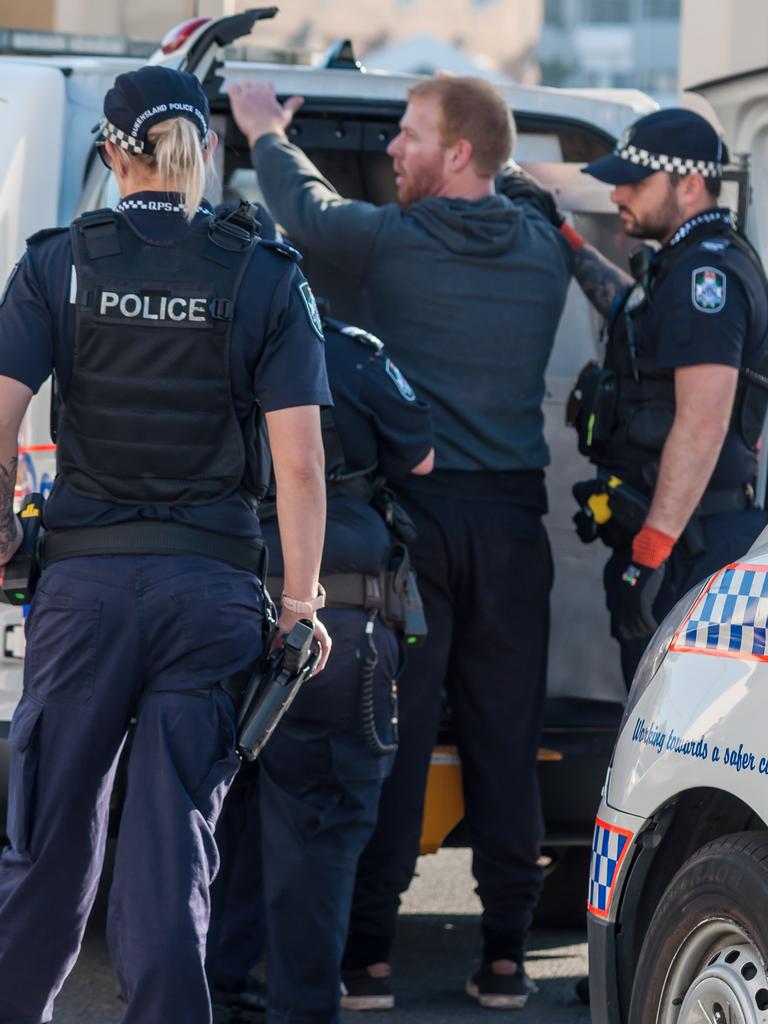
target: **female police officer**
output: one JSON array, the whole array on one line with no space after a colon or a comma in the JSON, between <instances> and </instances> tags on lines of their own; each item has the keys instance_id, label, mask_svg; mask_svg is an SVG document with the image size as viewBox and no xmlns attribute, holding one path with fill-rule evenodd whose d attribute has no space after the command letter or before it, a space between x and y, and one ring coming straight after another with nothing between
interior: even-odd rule
<instances>
[{"instance_id":1,"label":"female police officer","mask_svg":"<svg viewBox=\"0 0 768 1024\"><path fill-rule=\"evenodd\" d=\"M301 606L320 607L318 577L324 525L323 460L318 405L330 403L320 337L312 327L313 301L289 248L259 241L248 208L216 216L202 197L205 165L214 146L205 95L194 76L149 66L119 77L105 99L101 141L123 197L116 210L84 215L70 229L35 235L6 290L0 316L0 564L8 561L18 543L12 505L18 427L31 397L53 370L59 387L58 476L46 509L45 569L30 611L23 697L12 722L13 763L8 830L10 845L0 860L0 1023L35 1024L52 1019L52 1002L75 961L102 865L110 792L128 725L135 718L108 923L111 952L126 1003L125 1024L209 1024L211 1011L203 964L209 909L208 888L219 863L212 833L222 800L239 764L234 748L234 704L229 694L262 647L261 541L251 495L259 489L254 438L258 410L265 412L275 467L287 595ZM319 623L316 632L326 660L330 641ZM285 612L279 624L289 630L298 616Z\"/></svg>"}]
</instances>

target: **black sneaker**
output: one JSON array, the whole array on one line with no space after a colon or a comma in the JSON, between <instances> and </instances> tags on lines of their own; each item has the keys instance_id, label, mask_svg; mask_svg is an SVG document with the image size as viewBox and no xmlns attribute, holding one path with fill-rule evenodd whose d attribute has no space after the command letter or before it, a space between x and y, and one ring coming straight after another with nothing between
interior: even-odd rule
<instances>
[{"instance_id":1,"label":"black sneaker","mask_svg":"<svg viewBox=\"0 0 768 1024\"><path fill-rule=\"evenodd\" d=\"M225 1011L229 1011L231 1022L249 1021L253 1015L262 1015L266 1012L267 1006L266 992L263 985L254 978L249 977L242 991L234 991L218 988L214 988L212 992L212 1001L215 1009L219 1010L222 1021L226 1022Z\"/></svg>"},{"instance_id":2,"label":"black sneaker","mask_svg":"<svg viewBox=\"0 0 768 1024\"><path fill-rule=\"evenodd\" d=\"M530 994L539 990L520 965L515 974L496 974L488 963L474 973L468 981L466 987L467 994L478 1001L481 1007L496 1009L516 1009L524 1007Z\"/></svg>"},{"instance_id":3,"label":"black sneaker","mask_svg":"<svg viewBox=\"0 0 768 1024\"><path fill-rule=\"evenodd\" d=\"M341 972L341 997L340 1004L342 1009L355 1011L376 1010L389 1010L394 1008L395 1001L391 986L391 977L372 977L366 968L352 970L346 969Z\"/></svg>"}]
</instances>

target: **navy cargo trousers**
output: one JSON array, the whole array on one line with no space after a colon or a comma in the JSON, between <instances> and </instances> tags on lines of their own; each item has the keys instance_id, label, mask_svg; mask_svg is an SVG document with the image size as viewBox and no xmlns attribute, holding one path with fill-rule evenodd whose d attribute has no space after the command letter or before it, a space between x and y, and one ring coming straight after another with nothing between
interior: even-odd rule
<instances>
[{"instance_id":1,"label":"navy cargo trousers","mask_svg":"<svg viewBox=\"0 0 768 1024\"><path fill-rule=\"evenodd\" d=\"M108 942L126 1006L122 1024L211 1024L211 1007L204 967L210 886L219 866L213 832L224 796L240 764L235 749L235 708L218 682L256 660L262 647L263 597L257 577L198 556L100 556L68 559L45 570L30 610L23 696L11 723L12 767L8 828L9 845L0 856L0 1024L38 1024L52 1020L53 1002L76 960L102 868L111 791L121 750L134 720L108 916Z\"/></svg>"},{"instance_id":2,"label":"navy cargo trousers","mask_svg":"<svg viewBox=\"0 0 768 1024\"><path fill-rule=\"evenodd\" d=\"M522 963L524 943L543 880L538 858L543 829L536 761L544 705L552 564L548 540L540 517L545 503L543 474L444 473L411 483L397 493L419 534L412 553L430 631L424 646L410 652L399 686L401 709L400 747L392 774L383 787L377 827L360 860L343 965L352 970L390 959L401 893L409 886L418 854L428 768L440 721L443 692L447 695L461 760L466 823L473 852L473 871L482 905L483 962L509 958Z\"/></svg>"},{"instance_id":3,"label":"navy cargo trousers","mask_svg":"<svg viewBox=\"0 0 768 1024\"><path fill-rule=\"evenodd\" d=\"M392 765L392 755L376 755L365 740L361 714L361 666L367 651L363 610L331 608L319 613L334 642L327 669L305 685L256 763L244 766L225 802L215 836L221 852L221 870L212 891L213 905L208 950L208 971L213 987L234 992L245 991L251 968L267 953L268 1024L336 1024L339 1018L340 966L347 929L357 860L374 828L382 784ZM376 622L374 636L378 659L373 680L377 732L384 743L392 741L390 693L400 662L400 645L393 630Z\"/></svg>"}]
</instances>

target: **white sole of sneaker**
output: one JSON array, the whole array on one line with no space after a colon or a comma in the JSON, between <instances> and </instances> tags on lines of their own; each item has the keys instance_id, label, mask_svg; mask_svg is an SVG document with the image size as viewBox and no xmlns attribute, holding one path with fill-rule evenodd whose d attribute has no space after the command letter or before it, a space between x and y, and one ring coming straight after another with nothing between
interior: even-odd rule
<instances>
[{"instance_id":1,"label":"white sole of sneaker","mask_svg":"<svg viewBox=\"0 0 768 1024\"><path fill-rule=\"evenodd\" d=\"M471 981L467 981L466 991L469 996L476 999L481 1007L491 1009L521 1009L525 1007L529 994L519 995L491 994L481 994L477 985Z\"/></svg>"},{"instance_id":2,"label":"white sole of sneaker","mask_svg":"<svg viewBox=\"0 0 768 1024\"><path fill-rule=\"evenodd\" d=\"M393 995L368 996L358 996L342 995L340 1003L342 1009L354 1011L361 1011L390 1010L394 1009L395 1000Z\"/></svg>"}]
</instances>

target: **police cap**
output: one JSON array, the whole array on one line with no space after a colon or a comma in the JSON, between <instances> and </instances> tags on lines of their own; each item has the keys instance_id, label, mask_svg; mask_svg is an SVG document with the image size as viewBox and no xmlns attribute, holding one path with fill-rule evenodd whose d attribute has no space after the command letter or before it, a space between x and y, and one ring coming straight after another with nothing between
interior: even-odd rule
<instances>
[{"instance_id":1,"label":"police cap","mask_svg":"<svg viewBox=\"0 0 768 1024\"><path fill-rule=\"evenodd\" d=\"M209 105L201 84L193 74L159 66L147 66L119 75L104 98L104 115L96 129L99 133L97 145L108 140L132 154L152 155L154 147L146 138L149 129L164 120L181 117L189 120L199 129L202 145L206 145L209 123Z\"/></svg>"},{"instance_id":2,"label":"police cap","mask_svg":"<svg viewBox=\"0 0 768 1024\"><path fill-rule=\"evenodd\" d=\"M625 131L617 142L613 153L592 162L583 168L583 172L612 185L634 184L659 171L682 175L698 173L705 177L717 178L722 176L723 166L729 159L727 150L721 137L706 119L692 111L682 108L669 108L654 112L638 120Z\"/></svg>"}]
</instances>

